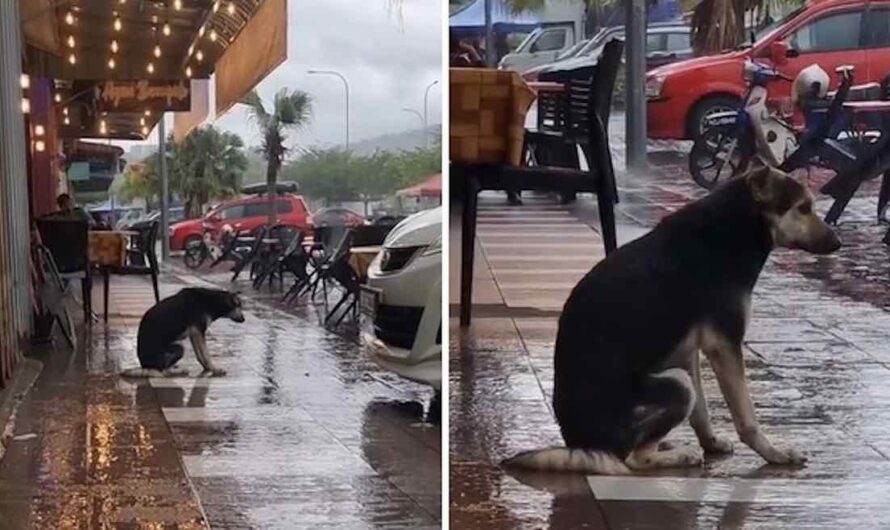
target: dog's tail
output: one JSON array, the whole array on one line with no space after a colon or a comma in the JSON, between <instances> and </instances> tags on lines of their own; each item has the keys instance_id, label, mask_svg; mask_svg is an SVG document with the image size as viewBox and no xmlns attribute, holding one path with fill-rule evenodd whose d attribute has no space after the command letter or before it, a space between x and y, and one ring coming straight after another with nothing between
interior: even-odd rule
<instances>
[{"instance_id":1,"label":"dog's tail","mask_svg":"<svg viewBox=\"0 0 890 530\"><path fill-rule=\"evenodd\" d=\"M513 467L543 471L579 472L588 474L617 475L630 474L631 470L616 456L608 452L596 450L574 449L563 447L553 447L544 449L524 452L504 461L503 465Z\"/></svg>"}]
</instances>

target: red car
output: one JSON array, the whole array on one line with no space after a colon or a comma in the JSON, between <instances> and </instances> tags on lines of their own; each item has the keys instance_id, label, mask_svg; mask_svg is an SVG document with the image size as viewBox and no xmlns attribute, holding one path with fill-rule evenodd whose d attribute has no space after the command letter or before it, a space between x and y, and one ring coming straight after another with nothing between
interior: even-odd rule
<instances>
[{"instance_id":1,"label":"red car","mask_svg":"<svg viewBox=\"0 0 890 530\"><path fill-rule=\"evenodd\" d=\"M252 230L267 223L269 206L266 196L258 195L226 202L213 209L201 219L193 219L174 224L169 229L171 251L183 250L188 242L202 238L202 229L207 228L214 240L218 239L220 229L227 224L236 230ZM298 195L284 194L279 196L276 202L279 223L305 228L308 226L309 212L303 197Z\"/></svg>"},{"instance_id":2,"label":"red car","mask_svg":"<svg viewBox=\"0 0 890 530\"><path fill-rule=\"evenodd\" d=\"M664 66L648 72L646 87L649 137L657 139L690 139L699 133L704 117L713 112L736 109L746 88L742 73L744 62L748 59L776 67L785 74L793 78L805 67L816 63L831 76L833 90L839 82L834 70L840 65L854 65L855 83L881 82L890 72L890 0L824 0L808 3L761 32L752 46L719 55L701 57ZM791 82L777 81L769 86L770 100L789 111Z\"/></svg>"}]
</instances>

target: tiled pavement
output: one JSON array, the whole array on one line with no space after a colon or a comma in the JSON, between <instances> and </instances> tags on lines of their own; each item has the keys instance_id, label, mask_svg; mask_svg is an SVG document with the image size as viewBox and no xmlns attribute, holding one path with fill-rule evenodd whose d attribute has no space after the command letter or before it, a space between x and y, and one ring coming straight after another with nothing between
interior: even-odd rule
<instances>
[{"instance_id":1,"label":"tiled pavement","mask_svg":"<svg viewBox=\"0 0 890 530\"><path fill-rule=\"evenodd\" d=\"M775 252L755 290L754 313L746 346L748 376L760 419L768 436L804 450L811 458L806 468L796 469L767 467L751 450L737 443L735 456L709 460L702 469L666 472L631 478L565 476L543 473L507 474L497 462L522 450L562 443L549 403L552 392L552 351L559 308L576 280L602 255L593 201L585 200L572 207L559 207L549 198L526 197L524 207L506 207L502 195L486 195L481 202L477 256L475 321L463 332L451 321L450 509L452 526L471 528L839 528L890 528L890 365L890 348L884 339L890 328L886 283L890 269L890 252L879 242L884 230L873 221L874 185L870 185L863 198L854 200L838 229L846 245L837 255L819 258L792 252ZM619 240L624 241L643 233L661 217L699 194L679 165L655 169L649 177L621 181ZM709 369L705 368L705 385L716 430L735 439L732 424ZM695 435L685 426L670 437L691 444ZM459 241L459 222L452 218L452 244ZM452 305L457 301L457 272L452 272ZM451 246L452 271L456 270L459 246ZM829 204L820 199L818 206L823 212Z\"/></svg>"},{"instance_id":2,"label":"tiled pavement","mask_svg":"<svg viewBox=\"0 0 890 530\"><path fill-rule=\"evenodd\" d=\"M113 278L110 325L96 324L76 352L45 351L45 371L22 407L16 435L0 467L0 528L212 527L219 528L439 528L440 524L440 427L422 421L430 391L382 372L364 358L358 344L322 329L314 321L289 314L252 299L247 302L245 324L217 321L208 334L209 351L229 375L221 378L195 377L200 368L188 349L183 363L194 376L129 383L116 375L121 368L136 366L135 337L139 317L153 302L149 283L143 278ZM162 295L190 284L205 284L188 274L171 274L164 277ZM102 310L98 286L93 307Z\"/></svg>"}]
</instances>

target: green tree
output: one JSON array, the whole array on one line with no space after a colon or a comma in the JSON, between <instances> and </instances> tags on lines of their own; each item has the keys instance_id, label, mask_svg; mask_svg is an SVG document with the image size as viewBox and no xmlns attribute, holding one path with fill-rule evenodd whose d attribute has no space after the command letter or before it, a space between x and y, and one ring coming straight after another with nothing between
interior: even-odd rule
<instances>
[{"instance_id":1,"label":"green tree","mask_svg":"<svg viewBox=\"0 0 890 530\"><path fill-rule=\"evenodd\" d=\"M286 138L286 129L299 130L307 124L311 118L311 98L307 93L297 90L289 93L286 88L283 88L275 94L271 111L267 110L257 92L253 91L246 96L242 103L248 106L249 112L252 120L260 130L261 138L261 150L267 163L266 175L268 188L269 212L268 222L270 226L275 223L276 213L274 204L276 192L277 177L283 163L287 149L284 144Z\"/></svg>"},{"instance_id":2,"label":"green tree","mask_svg":"<svg viewBox=\"0 0 890 530\"><path fill-rule=\"evenodd\" d=\"M186 212L189 217L196 217L201 215L204 206L212 199L221 199L228 198L238 193L243 173L247 167L247 159L243 151L244 145L242 139L236 134L221 131L211 125L194 130L179 143L174 145L170 162L170 184L183 200Z\"/></svg>"}]
</instances>

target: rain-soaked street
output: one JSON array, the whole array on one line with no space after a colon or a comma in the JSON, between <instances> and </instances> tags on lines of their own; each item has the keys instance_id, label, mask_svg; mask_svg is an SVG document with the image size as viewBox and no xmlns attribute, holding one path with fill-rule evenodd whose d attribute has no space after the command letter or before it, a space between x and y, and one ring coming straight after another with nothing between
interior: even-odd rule
<instances>
[{"instance_id":1,"label":"rain-soaked street","mask_svg":"<svg viewBox=\"0 0 890 530\"><path fill-rule=\"evenodd\" d=\"M59 348L38 355L45 369L20 408L15 434L0 467L0 528L40 528L316 528L438 528L440 524L441 428L425 418L432 391L385 373L362 355L362 348L348 332L341 336L321 328L313 312L287 313L254 296L248 282L239 283L246 300L246 323L218 320L208 332L208 350L227 375L219 378L196 377L201 369L188 348L182 365L190 369L191 376L135 382L118 377L119 370L136 366L136 331L139 317L152 303L150 284L142 278L113 278L110 325L94 324L91 336L83 334L76 353ZM181 271L165 276L161 296L173 294L186 285L206 285L208 279L227 287L226 273L197 278ZM101 296L94 296L96 310L101 312Z\"/></svg>"},{"instance_id":2,"label":"rain-soaked street","mask_svg":"<svg viewBox=\"0 0 890 530\"><path fill-rule=\"evenodd\" d=\"M507 207L502 194L480 195L473 325L462 332L452 317L450 343L450 524L462 528L826 528L887 528L890 523L890 347L885 339L890 329L890 292L886 288L890 267L890 251L880 241L886 229L875 221L876 186L872 183L848 208L837 231L846 245L834 256L818 257L787 251L774 252L754 292L753 315L746 342L746 366L753 399L765 433L777 443L795 446L810 457L807 466L799 469L767 466L753 451L736 441L733 456L707 459L703 468L657 472L630 477L589 477L541 473L511 474L498 465L501 460L523 450L563 444L550 406L553 384L552 354L558 314L571 288L603 254L594 201L586 198L571 206L560 206L550 198L527 195L524 206ZM620 177L619 243L640 236L664 216L702 193L689 178L682 155L661 153L649 156L658 167L642 178ZM704 369L705 389L717 433L738 440L710 368ZM458 251L451 253L451 315L456 314ZM687 425L668 436L678 443L695 443L693 431ZM453 249L458 249L460 221L453 212L450 235ZM816 208L823 213L830 203L821 197ZM817 190L822 177L812 176L810 186Z\"/></svg>"}]
</instances>

